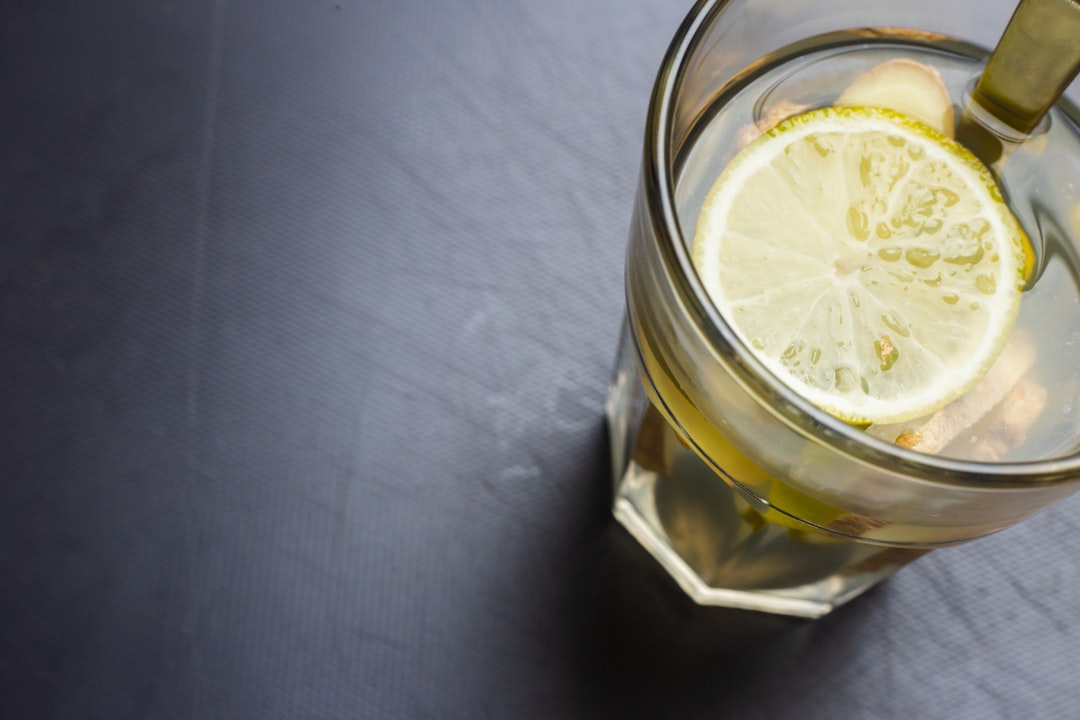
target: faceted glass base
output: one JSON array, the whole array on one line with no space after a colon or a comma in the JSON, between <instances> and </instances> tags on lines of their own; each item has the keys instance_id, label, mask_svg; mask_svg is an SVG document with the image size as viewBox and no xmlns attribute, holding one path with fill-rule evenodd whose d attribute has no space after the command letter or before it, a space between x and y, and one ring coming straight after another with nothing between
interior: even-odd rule
<instances>
[{"instance_id":1,"label":"faceted glass base","mask_svg":"<svg viewBox=\"0 0 1080 720\"><path fill-rule=\"evenodd\" d=\"M697 603L812 618L820 617L860 594L925 551L868 544L799 526L793 521L780 524L766 519L767 508L759 500L733 488L687 447L645 395L632 341L625 330L606 407L611 439L615 485L614 514L621 524L657 559Z\"/></svg>"}]
</instances>

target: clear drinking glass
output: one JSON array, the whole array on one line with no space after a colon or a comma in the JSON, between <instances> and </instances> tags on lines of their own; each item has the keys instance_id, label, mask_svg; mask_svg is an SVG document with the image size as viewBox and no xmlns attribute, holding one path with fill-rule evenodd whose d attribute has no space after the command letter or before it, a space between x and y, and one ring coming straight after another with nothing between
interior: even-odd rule
<instances>
[{"instance_id":1,"label":"clear drinking glass","mask_svg":"<svg viewBox=\"0 0 1080 720\"><path fill-rule=\"evenodd\" d=\"M1037 279L1025 294L1017 327L1035 342L1039 356L1025 376L1042 394L1043 408L1024 428L1026 440L1008 434L1011 447L986 445L1004 431L981 426L938 455L913 451L844 423L806 402L771 374L739 340L704 292L690 259L689 247L702 198L739 141L739 134L782 104L825 104L854 76L883 58L912 55L941 69L959 116L965 96L1014 9L1008 2L919 0L701 0L685 20L662 63L648 112L642 172L630 232L626 273L627 316L607 405L615 480L614 515L699 603L810 617L822 616L929 550L972 540L1011 526L1075 491L1080 478L1079 431L1075 411L1080 373L1069 355L1069 344L1080 341L1080 250L1080 139L1075 108L1066 102L1009 161L1026 172L1002 184L1037 250Z\"/></svg>"}]
</instances>

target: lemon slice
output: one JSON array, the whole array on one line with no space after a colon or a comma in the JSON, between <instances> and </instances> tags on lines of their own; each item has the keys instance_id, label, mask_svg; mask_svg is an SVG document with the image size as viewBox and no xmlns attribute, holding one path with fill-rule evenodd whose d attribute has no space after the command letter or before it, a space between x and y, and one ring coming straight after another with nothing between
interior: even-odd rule
<instances>
[{"instance_id":1,"label":"lemon slice","mask_svg":"<svg viewBox=\"0 0 1080 720\"><path fill-rule=\"evenodd\" d=\"M740 338L772 372L817 406L854 424L898 422L931 413L974 386L1004 346L1018 312L1024 267L1023 234L988 170L964 147L916 120L894 111L861 107L816 109L788 119L745 147L723 171L705 200L697 223L692 255L699 275L712 300Z\"/></svg>"}]
</instances>

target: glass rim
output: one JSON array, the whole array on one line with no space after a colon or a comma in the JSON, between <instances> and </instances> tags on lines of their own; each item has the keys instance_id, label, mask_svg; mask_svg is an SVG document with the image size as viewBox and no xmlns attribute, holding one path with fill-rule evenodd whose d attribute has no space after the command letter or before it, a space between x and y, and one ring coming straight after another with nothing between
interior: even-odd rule
<instances>
[{"instance_id":1,"label":"glass rim","mask_svg":"<svg viewBox=\"0 0 1080 720\"><path fill-rule=\"evenodd\" d=\"M713 303L696 274L676 211L673 151L670 142L679 93L689 69L687 63L714 19L732 0L697 0L680 26L668 48L653 86L646 122L643 167L643 192L656 232L659 254L677 295L717 357L735 358L726 369L737 374L763 403L806 436L813 437L836 451L880 467L887 467L935 484L990 489L1037 488L1080 481L1080 453L1042 460L998 462L970 461L921 453L875 438L816 407L775 376L740 340Z\"/></svg>"}]
</instances>

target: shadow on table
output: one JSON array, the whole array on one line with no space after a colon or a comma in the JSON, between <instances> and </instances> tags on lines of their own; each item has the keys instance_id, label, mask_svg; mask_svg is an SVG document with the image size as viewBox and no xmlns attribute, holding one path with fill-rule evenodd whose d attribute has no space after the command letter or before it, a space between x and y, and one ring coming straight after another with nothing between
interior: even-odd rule
<instances>
[{"instance_id":1,"label":"shadow on table","mask_svg":"<svg viewBox=\"0 0 1080 720\"><path fill-rule=\"evenodd\" d=\"M609 712L618 707L625 717L666 717L707 715L715 717L755 717L753 697L788 685L784 676L801 675L799 663L814 662L813 639L868 621L873 613L875 590L845 607L843 612L817 621L698 605L692 602L651 556L614 520L606 506L611 497L600 498L598 492L589 502L610 519L592 527L592 537L583 539L581 552L569 576L566 651L570 683L583 707Z\"/></svg>"}]
</instances>

